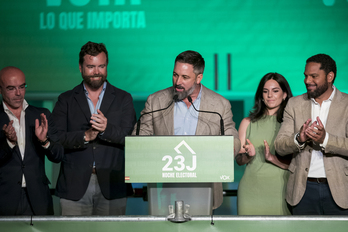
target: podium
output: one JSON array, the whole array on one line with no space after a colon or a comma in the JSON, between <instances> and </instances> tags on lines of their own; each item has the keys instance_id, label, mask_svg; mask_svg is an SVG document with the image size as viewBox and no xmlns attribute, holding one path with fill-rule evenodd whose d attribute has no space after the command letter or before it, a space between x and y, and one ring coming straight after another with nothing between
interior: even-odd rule
<instances>
[{"instance_id":1,"label":"podium","mask_svg":"<svg viewBox=\"0 0 348 232\"><path fill-rule=\"evenodd\" d=\"M127 136L125 142L125 181L128 183L148 183L149 215L164 216L168 215L168 205L174 205L176 200L183 200L185 204L191 205L189 211L191 215L211 215L213 203L213 183L220 182L234 182L234 161L233 136Z\"/></svg>"}]
</instances>

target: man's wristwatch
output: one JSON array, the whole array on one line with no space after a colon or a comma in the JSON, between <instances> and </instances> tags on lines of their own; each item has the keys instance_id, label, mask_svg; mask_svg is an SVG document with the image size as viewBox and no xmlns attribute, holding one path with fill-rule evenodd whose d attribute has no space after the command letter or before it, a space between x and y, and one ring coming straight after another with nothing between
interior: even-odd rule
<instances>
[{"instance_id":1,"label":"man's wristwatch","mask_svg":"<svg viewBox=\"0 0 348 232\"><path fill-rule=\"evenodd\" d=\"M45 141L40 141L39 139L39 143L43 146L47 144L49 142L50 142L49 136L48 138L47 136Z\"/></svg>"},{"instance_id":2,"label":"man's wristwatch","mask_svg":"<svg viewBox=\"0 0 348 232\"><path fill-rule=\"evenodd\" d=\"M301 142L299 141L300 133L297 133L296 138L296 139L299 144L300 145L302 145L306 142Z\"/></svg>"},{"instance_id":3,"label":"man's wristwatch","mask_svg":"<svg viewBox=\"0 0 348 232\"><path fill-rule=\"evenodd\" d=\"M83 140L84 144L88 144L89 142L90 141L86 141L86 135L84 135Z\"/></svg>"}]
</instances>

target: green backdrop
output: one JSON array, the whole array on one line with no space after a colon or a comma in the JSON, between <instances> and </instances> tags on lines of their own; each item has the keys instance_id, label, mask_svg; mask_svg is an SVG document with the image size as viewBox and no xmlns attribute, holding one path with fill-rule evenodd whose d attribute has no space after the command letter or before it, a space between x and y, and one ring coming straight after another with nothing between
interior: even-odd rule
<instances>
[{"instance_id":1,"label":"green backdrop","mask_svg":"<svg viewBox=\"0 0 348 232\"><path fill-rule=\"evenodd\" d=\"M60 92L70 89L81 81L78 66L78 54L81 46L89 40L106 44L110 58L108 79L113 84L132 93L150 93L171 85L171 75L175 56L186 49L196 50L202 54L207 63L203 83L210 88L214 89L214 53L218 58L219 91L227 91L227 54L231 54L231 63L232 77L231 90L235 93L247 91L254 92L261 77L268 72L275 71L284 75L288 80L294 92L304 92L303 75L305 61L309 56L319 53L327 53L336 60L338 67L338 77L335 83L340 89L348 87L348 79L343 77L348 75L347 57L348 51L348 0L340 0L205 0L68 0L1 0L0 5L0 50L1 54L0 67L11 65L18 66L26 72L29 91L52 92Z\"/></svg>"}]
</instances>

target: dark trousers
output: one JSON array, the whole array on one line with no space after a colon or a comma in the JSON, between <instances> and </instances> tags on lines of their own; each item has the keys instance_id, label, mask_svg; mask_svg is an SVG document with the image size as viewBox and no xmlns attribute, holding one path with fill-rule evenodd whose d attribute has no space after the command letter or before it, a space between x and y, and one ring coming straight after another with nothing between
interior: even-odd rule
<instances>
[{"instance_id":1,"label":"dark trousers","mask_svg":"<svg viewBox=\"0 0 348 232\"><path fill-rule=\"evenodd\" d=\"M16 215L34 215L30 202L27 190L26 188L22 188L21 191L21 198L18 204L18 209L17 207Z\"/></svg>"},{"instance_id":2,"label":"dark trousers","mask_svg":"<svg viewBox=\"0 0 348 232\"><path fill-rule=\"evenodd\" d=\"M296 215L348 215L348 209L344 209L339 207L335 202L331 194L328 183L320 183L307 181L307 184L305 193L299 204L293 207L293 214Z\"/></svg>"}]
</instances>

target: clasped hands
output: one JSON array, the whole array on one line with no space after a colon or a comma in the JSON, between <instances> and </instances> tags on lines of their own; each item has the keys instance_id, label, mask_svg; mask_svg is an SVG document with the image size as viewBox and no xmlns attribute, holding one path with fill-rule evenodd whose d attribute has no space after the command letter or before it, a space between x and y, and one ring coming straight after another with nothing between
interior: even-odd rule
<instances>
[{"instance_id":1,"label":"clasped hands","mask_svg":"<svg viewBox=\"0 0 348 232\"><path fill-rule=\"evenodd\" d=\"M320 117L317 117L317 121L315 121L312 123L311 124L312 119L308 119L303 125L300 130L298 140L301 143L303 143L307 141L312 141L317 144L322 144L324 141L326 134L326 132L323 124L319 118Z\"/></svg>"},{"instance_id":2,"label":"clasped hands","mask_svg":"<svg viewBox=\"0 0 348 232\"><path fill-rule=\"evenodd\" d=\"M40 142L42 142L46 141L47 137L48 127L48 121L44 113L43 112L40 116L41 118L41 124L37 118L35 121L35 134ZM16 145L17 141L17 135L14 127L13 126L13 120L12 120L7 124L9 125L5 124L4 125L2 129L4 132L7 139L14 145Z\"/></svg>"},{"instance_id":3,"label":"clasped hands","mask_svg":"<svg viewBox=\"0 0 348 232\"><path fill-rule=\"evenodd\" d=\"M91 128L86 131L85 132L85 140L86 142L95 140L99 133L103 133L105 130L107 126L107 119L102 112L99 109L97 110L98 114L92 114L90 122L91 124Z\"/></svg>"}]
</instances>

